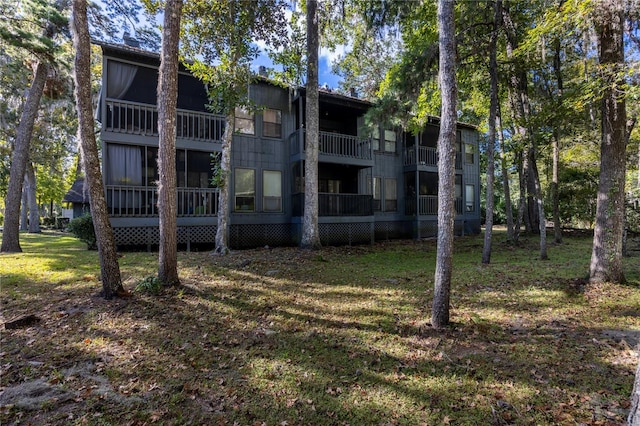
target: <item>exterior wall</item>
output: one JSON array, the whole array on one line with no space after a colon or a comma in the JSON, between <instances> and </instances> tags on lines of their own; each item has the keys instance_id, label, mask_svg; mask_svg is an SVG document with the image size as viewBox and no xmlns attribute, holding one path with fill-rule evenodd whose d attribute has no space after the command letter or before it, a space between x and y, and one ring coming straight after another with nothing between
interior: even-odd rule
<instances>
[{"instance_id":1,"label":"exterior wall","mask_svg":"<svg viewBox=\"0 0 640 426\"><path fill-rule=\"evenodd\" d=\"M301 203L300 194L294 187L294 165L301 165L304 159L303 144L296 144L304 134L302 129L304 121L299 115L304 109L304 95L261 81L249 87L249 96L259 107L281 111L281 137L266 137L263 131L264 113L259 111L254 116L254 134L235 133L232 145L230 193L230 247L246 248L270 245L296 245L301 237L301 217L294 210L294 202ZM371 202L373 178L380 178L380 208L370 213L359 211L352 215L319 216L321 242L325 245L370 243L374 241L401 238L423 238L435 236L437 232L437 215L417 215L407 210L407 198L416 198L415 194L405 194L405 172L437 171L436 167L417 165L407 166L405 149L408 137L415 144L419 138L398 132L395 152L384 151L384 127L379 128L379 150L374 150L363 126L362 116L370 104L361 100L321 92L321 102L331 120L324 124L339 126L338 116L343 118L342 126L348 134L325 130L326 138L356 142L358 153L350 156L347 152L320 153L324 177L349 180L339 195L363 197L354 199ZM110 158L109 145L116 144L137 147L157 148L158 140L153 128L154 108L148 99L153 83L145 82L146 86L136 88L136 93L147 101L138 103L129 101L107 103L106 96L102 96L99 110L102 124L103 167L107 192L108 166L115 158ZM147 179L138 192L118 193L131 197L145 197L146 208L111 216L111 221L118 244L154 246L158 243L158 219L153 200L154 186ZM221 125L217 117L203 112L204 108L192 106L193 110L179 110L183 126L179 128L176 144L177 150L187 150L186 154L220 152ZM478 136L473 128L461 126L462 146L471 145L475 150L475 161L456 170L462 181L463 207L466 202L464 186L473 184L474 210L460 212L456 218L456 234L462 234L480 231ZM216 204L203 214L185 210L177 219L179 244L213 243L217 227ZM254 211L236 210L234 189L237 169L254 170ZM135 53L113 47L104 49L103 83L107 81L107 63L110 59L148 67L145 72L151 76L159 61L152 55L137 57ZM271 212L266 208L263 187L264 171L281 172L281 212ZM388 190L385 179L395 179L396 208L384 205ZM184 183L187 196L217 198L215 190L205 188L192 190ZM125 125L114 126L115 110L120 114L138 114L136 119ZM183 182L189 180L187 170ZM363 156L362 149L371 151ZM189 107L187 99L181 105ZM207 127L206 136L201 130Z\"/></svg>"},{"instance_id":2,"label":"exterior wall","mask_svg":"<svg viewBox=\"0 0 640 426\"><path fill-rule=\"evenodd\" d=\"M469 211L465 207L465 212L463 216L463 230L465 234L476 234L480 232L481 225L480 202L480 167L478 139L478 135L477 131L472 131L468 129L462 129L461 132L463 148L465 156L463 159L463 205L466 206L468 201L466 187L468 185L473 185L474 189L473 193L475 198L473 203L474 207L473 211ZM469 146L473 146L473 162L469 163L466 159L466 150Z\"/></svg>"}]
</instances>

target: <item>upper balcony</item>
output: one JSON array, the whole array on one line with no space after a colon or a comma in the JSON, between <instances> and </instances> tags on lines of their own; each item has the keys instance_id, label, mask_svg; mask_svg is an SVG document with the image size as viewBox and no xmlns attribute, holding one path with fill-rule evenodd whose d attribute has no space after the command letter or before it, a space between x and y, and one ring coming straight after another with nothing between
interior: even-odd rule
<instances>
[{"instance_id":1,"label":"upper balcony","mask_svg":"<svg viewBox=\"0 0 640 426\"><path fill-rule=\"evenodd\" d=\"M115 99L105 99L106 108L102 131L118 134L158 137L158 112L156 106L147 104ZM178 109L176 119L176 136L178 140L185 140L210 143L221 143L226 124L224 116L202 112Z\"/></svg>"},{"instance_id":2,"label":"upper balcony","mask_svg":"<svg viewBox=\"0 0 640 426\"><path fill-rule=\"evenodd\" d=\"M372 146L370 138L362 138L355 136L332 132L327 132L321 131L319 134L319 162L345 164L367 167L373 166ZM289 135L290 153L293 160L303 159L306 148L306 134L305 129L300 129Z\"/></svg>"},{"instance_id":3,"label":"upper balcony","mask_svg":"<svg viewBox=\"0 0 640 426\"><path fill-rule=\"evenodd\" d=\"M436 149L437 148L417 145L404 148L403 159L403 166L414 166L437 167L438 163L438 155ZM455 170L462 170L462 156L460 152L456 150L455 165Z\"/></svg>"}]
</instances>

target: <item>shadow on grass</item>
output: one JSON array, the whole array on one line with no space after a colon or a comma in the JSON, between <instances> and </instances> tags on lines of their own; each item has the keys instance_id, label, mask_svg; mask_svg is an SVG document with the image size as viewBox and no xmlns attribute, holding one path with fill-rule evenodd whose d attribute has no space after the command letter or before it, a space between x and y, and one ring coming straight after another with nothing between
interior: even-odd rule
<instances>
[{"instance_id":1,"label":"shadow on grass","mask_svg":"<svg viewBox=\"0 0 640 426\"><path fill-rule=\"evenodd\" d=\"M500 264L484 268L464 257L459 261L453 291L453 328L437 333L426 324L430 303L427 276L432 274L429 256L434 255L418 242L400 245L396 254L377 253L375 248L324 250L325 263L302 256L283 261L266 251L246 266L241 255L225 266L211 265L206 253L181 259L186 287L155 297L139 295L132 299L107 302L79 290L47 306L42 326L3 334L3 349L10 364L2 386L43 376L74 392L78 400L55 403L41 414L12 407L2 412L1 423L27 419L34 422L45 419L51 424L67 424L69 411L61 408L73 406L75 417L120 424L158 421L165 424L332 424L564 424L595 421L622 421L633 378L629 347L597 325L597 319L609 313L609 306L590 301L571 288L572 282L547 270L533 277L537 265L518 264ZM58 373L71 366L90 363L95 366L94 374L108 378L114 393L143 401L133 405L91 393L92 379L78 380ZM635 316L615 317L621 330L639 322ZM403 258L403 266L389 262ZM43 308L33 299L34 309Z\"/></svg>"}]
</instances>

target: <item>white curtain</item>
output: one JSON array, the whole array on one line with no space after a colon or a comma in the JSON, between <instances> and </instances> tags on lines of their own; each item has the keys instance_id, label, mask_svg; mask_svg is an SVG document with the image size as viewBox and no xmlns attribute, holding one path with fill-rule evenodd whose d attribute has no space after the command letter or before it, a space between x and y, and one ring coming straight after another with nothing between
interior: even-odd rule
<instances>
[{"instance_id":1,"label":"white curtain","mask_svg":"<svg viewBox=\"0 0 640 426\"><path fill-rule=\"evenodd\" d=\"M114 99L122 99L130 87L137 72L137 66L114 61L108 61L107 76L107 97Z\"/></svg>"},{"instance_id":2,"label":"white curtain","mask_svg":"<svg viewBox=\"0 0 640 426\"><path fill-rule=\"evenodd\" d=\"M133 147L121 145L110 145L107 146L108 153L107 166L108 174L107 185L126 185L141 186L143 182L142 165L142 157L140 147Z\"/></svg>"}]
</instances>

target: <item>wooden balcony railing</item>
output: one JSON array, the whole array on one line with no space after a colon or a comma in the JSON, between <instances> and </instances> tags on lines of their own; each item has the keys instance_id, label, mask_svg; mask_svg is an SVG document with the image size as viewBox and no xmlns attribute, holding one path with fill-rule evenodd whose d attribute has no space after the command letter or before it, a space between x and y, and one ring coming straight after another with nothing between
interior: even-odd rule
<instances>
[{"instance_id":1,"label":"wooden balcony railing","mask_svg":"<svg viewBox=\"0 0 640 426\"><path fill-rule=\"evenodd\" d=\"M318 193L318 211L319 216L368 216L373 215L373 198L371 195L349 194L323 193ZM304 213L304 193L293 194L293 216L302 216Z\"/></svg>"},{"instance_id":2,"label":"wooden balcony railing","mask_svg":"<svg viewBox=\"0 0 640 426\"><path fill-rule=\"evenodd\" d=\"M419 196L417 201L418 207L418 215L438 215L438 196ZM408 215L416 215L416 202L415 198L407 198L405 201L405 213ZM456 214L464 214L462 197L457 197L454 202Z\"/></svg>"},{"instance_id":3,"label":"wooden balcony railing","mask_svg":"<svg viewBox=\"0 0 640 426\"><path fill-rule=\"evenodd\" d=\"M371 141L369 138L361 138L356 136L330 132L325 132L321 131L319 134L319 153L332 156L367 160L372 160ZM305 152L306 146L305 129L299 129L289 136L290 147L292 156L298 154Z\"/></svg>"},{"instance_id":4,"label":"wooden balcony railing","mask_svg":"<svg viewBox=\"0 0 640 426\"><path fill-rule=\"evenodd\" d=\"M436 148L421 146L412 146L404 149L403 162L404 166L415 165L437 166L438 158ZM462 170L462 157L460 152L456 152L455 165L455 169Z\"/></svg>"},{"instance_id":5,"label":"wooden balcony railing","mask_svg":"<svg viewBox=\"0 0 640 426\"><path fill-rule=\"evenodd\" d=\"M113 217L151 217L158 216L157 195L157 188L144 186L107 185L105 190L108 210L109 215ZM177 188L177 217L213 216L217 215L218 207L218 189L210 188Z\"/></svg>"},{"instance_id":6,"label":"wooden balcony railing","mask_svg":"<svg viewBox=\"0 0 640 426\"><path fill-rule=\"evenodd\" d=\"M106 99L106 116L103 123L104 131L158 137L158 114L156 106L152 105L120 100ZM178 109L176 120L176 138L207 142L221 143L226 124L224 116L219 115Z\"/></svg>"}]
</instances>

